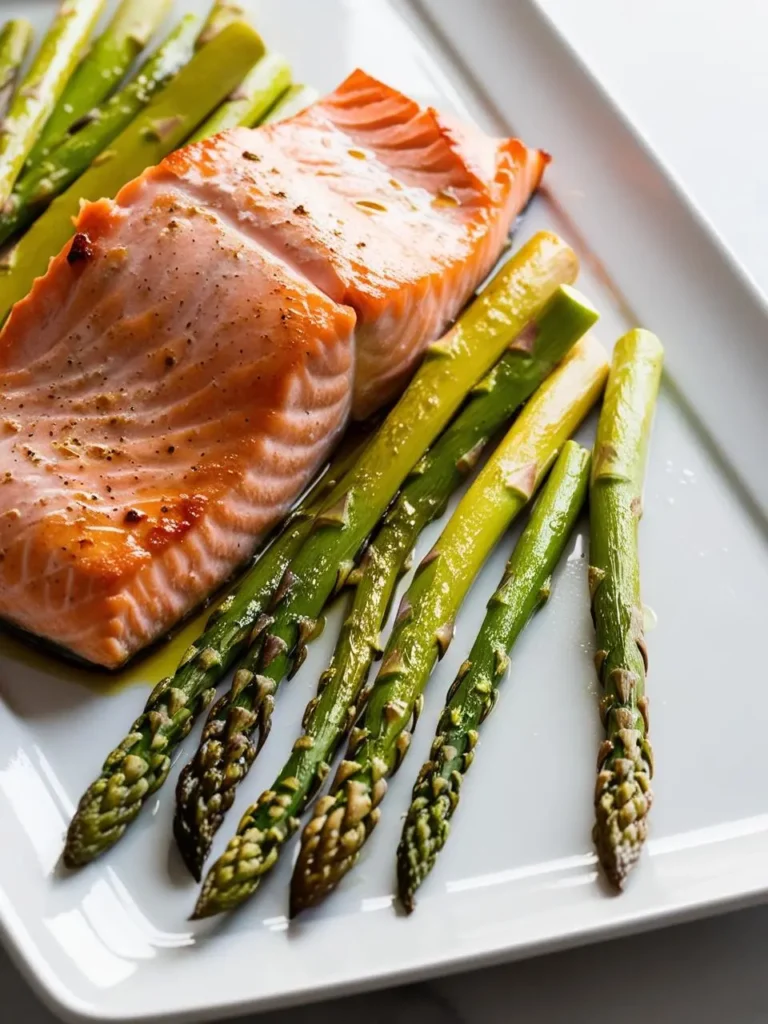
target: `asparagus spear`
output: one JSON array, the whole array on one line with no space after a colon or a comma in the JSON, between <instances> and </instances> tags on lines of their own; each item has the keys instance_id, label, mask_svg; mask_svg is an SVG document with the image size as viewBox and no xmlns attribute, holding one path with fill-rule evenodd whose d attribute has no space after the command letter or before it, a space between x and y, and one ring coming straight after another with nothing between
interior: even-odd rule
<instances>
[{"instance_id":1,"label":"asparagus spear","mask_svg":"<svg viewBox=\"0 0 768 1024\"><path fill-rule=\"evenodd\" d=\"M179 778L174 828L180 851L192 874L197 878L215 832L232 803L237 784L246 775L258 749L251 738L258 726L263 740L267 719L260 709L266 694L271 698L285 675L300 664L306 652L306 641L331 594L345 582L356 555L411 469L450 419L471 387L491 366L564 280L573 280L577 267L574 253L556 236L540 233L509 261L442 340L434 344L410 385L348 477L342 499L322 509L313 532L292 563L278 591L271 622L243 660L229 696L209 716L198 752ZM224 736L234 737L225 747L220 740Z\"/></svg>"},{"instance_id":2,"label":"asparagus spear","mask_svg":"<svg viewBox=\"0 0 768 1024\"><path fill-rule=\"evenodd\" d=\"M262 41L246 23L233 23L199 51L169 84L119 136L95 164L49 206L9 253L4 266L6 277L2 279L1 267L0 325L14 303L28 292L35 278L45 273L50 257L61 249L73 233L72 218L77 215L81 200L113 195L127 182L174 150L231 91L251 67L261 52Z\"/></svg>"},{"instance_id":3,"label":"asparagus spear","mask_svg":"<svg viewBox=\"0 0 768 1024\"><path fill-rule=\"evenodd\" d=\"M245 15L243 8L232 0L215 0L198 39L198 48L208 44L217 35L234 22L242 20Z\"/></svg>"},{"instance_id":4,"label":"asparagus spear","mask_svg":"<svg viewBox=\"0 0 768 1024\"><path fill-rule=\"evenodd\" d=\"M104 0L64 0L52 25L42 43L39 51L13 99L0 131L0 209L10 196L17 177L40 131L63 91L69 79L104 4Z\"/></svg>"},{"instance_id":5,"label":"asparagus spear","mask_svg":"<svg viewBox=\"0 0 768 1024\"><path fill-rule=\"evenodd\" d=\"M170 757L214 695L216 685L224 677L247 642L248 635L292 557L310 531L313 516L327 496L336 493L339 484L369 438L358 431L345 441L331 465L289 516L277 538L209 618L205 630L184 655L173 677L161 679L127 736L106 759L100 776L84 794L69 828L63 859L69 868L85 865L116 843L139 812L145 800L164 783L170 764Z\"/></svg>"},{"instance_id":6,"label":"asparagus spear","mask_svg":"<svg viewBox=\"0 0 768 1024\"><path fill-rule=\"evenodd\" d=\"M559 289L536 320L534 348L527 344L510 350L471 395L468 404L415 469L354 573L356 588L352 609L342 629L331 666L322 677L319 692L305 710L303 738L281 771L274 785L247 811L225 853L208 875L194 915L202 918L236 907L255 891L263 875L275 864L282 846L299 826L298 816L327 773L334 750L359 713L362 689L373 659L396 582L422 529L444 511L447 501L477 463L491 435L510 418L578 339L597 320L597 312L567 285ZM529 330L523 342L533 337L535 330Z\"/></svg>"},{"instance_id":7,"label":"asparagus spear","mask_svg":"<svg viewBox=\"0 0 768 1024\"><path fill-rule=\"evenodd\" d=\"M408 913L414 909L414 894L434 865L448 837L451 819L459 801L462 779L473 760L479 727L494 707L500 684L509 665L508 653L531 616L549 598L549 582L587 495L590 453L571 440L564 447L510 559L500 586L489 601L487 614L467 661L463 662L440 717L430 757L419 772L397 852L399 896Z\"/></svg>"},{"instance_id":8,"label":"asparagus spear","mask_svg":"<svg viewBox=\"0 0 768 1024\"><path fill-rule=\"evenodd\" d=\"M596 667L604 692L599 709L607 735L599 750L595 799L596 819L593 835L600 861L610 881L620 889L639 856L647 833L647 817L652 800L650 784L654 762L648 738L648 701L644 690L648 659L644 635L636 528L642 512L642 488L651 424L662 371L663 349L657 338L647 331L633 330L616 344L595 444L590 491L591 530L589 582L597 642Z\"/></svg>"},{"instance_id":9,"label":"asparagus spear","mask_svg":"<svg viewBox=\"0 0 768 1024\"><path fill-rule=\"evenodd\" d=\"M267 53L256 64L231 95L191 138L192 142L203 140L228 128L239 126L251 127L261 122L267 112L291 84L291 71L287 60L279 53Z\"/></svg>"},{"instance_id":10,"label":"asparagus spear","mask_svg":"<svg viewBox=\"0 0 768 1024\"><path fill-rule=\"evenodd\" d=\"M200 23L197 17L188 14L159 48L144 64L136 77L122 90L107 101L88 125L67 139L43 162L22 175L0 214L0 244L31 223L53 199L80 177L149 102L191 58Z\"/></svg>"},{"instance_id":11,"label":"asparagus spear","mask_svg":"<svg viewBox=\"0 0 768 1024\"><path fill-rule=\"evenodd\" d=\"M113 93L170 9L171 0L123 0L105 31L100 35L73 74L27 159L26 166L32 168L43 160L74 129L88 123L97 114L96 108Z\"/></svg>"},{"instance_id":12,"label":"asparagus spear","mask_svg":"<svg viewBox=\"0 0 768 1024\"><path fill-rule=\"evenodd\" d=\"M359 727L354 728L345 760L341 762L329 795L317 801L314 816L304 830L291 885L291 916L324 900L356 862L361 849L380 817L380 803L387 790L387 779L402 762L423 703L423 692L437 659L443 655L452 639L455 618L469 587L503 532L533 495L561 447L598 398L608 370L604 351L596 340L586 336L533 397L459 504L433 549L422 562L401 603L384 658Z\"/></svg>"},{"instance_id":13,"label":"asparagus spear","mask_svg":"<svg viewBox=\"0 0 768 1024\"><path fill-rule=\"evenodd\" d=\"M0 31L0 118L2 118L10 103L21 68L33 38L33 32L31 24L23 19L15 19L6 23Z\"/></svg>"},{"instance_id":14,"label":"asparagus spear","mask_svg":"<svg viewBox=\"0 0 768 1024\"><path fill-rule=\"evenodd\" d=\"M288 119L304 110L318 99L319 93L313 87L297 84L290 87L285 94L270 111L264 123L271 123Z\"/></svg>"}]
</instances>

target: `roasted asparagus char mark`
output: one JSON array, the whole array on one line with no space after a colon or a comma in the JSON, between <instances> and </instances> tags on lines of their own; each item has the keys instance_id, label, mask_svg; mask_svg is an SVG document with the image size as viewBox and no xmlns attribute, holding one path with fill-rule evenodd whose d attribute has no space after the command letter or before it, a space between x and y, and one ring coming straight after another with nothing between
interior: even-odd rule
<instances>
[{"instance_id":1,"label":"roasted asparagus char mark","mask_svg":"<svg viewBox=\"0 0 768 1024\"><path fill-rule=\"evenodd\" d=\"M172 754L189 731L198 715L209 705L218 684L244 648L254 624L291 559L309 531L313 515L325 497L337 485L368 439L354 435L342 448L328 470L289 517L283 529L234 590L210 616L205 632L186 652L174 676L162 680L153 691L144 710L121 743L106 759L102 772L81 799L68 832L63 860L70 867L82 866L110 848L119 839L138 814L145 800L165 782Z\"/></svg>"},{"instance_id":2,"label":"roasted asparagus char mark","mask_svg":"<svg viewBox=\"0 0 768 1024\"><path fill-rule=\"evenodd\" d=\"M351 609L343 626L331 664L321 678L318 694L305 709L302 735L275 782L244 815L224 854L208 874L195 913L198 918L236 907L254 892L263 876L274 865L282 847L299 825L299 815L325 778L336 747L357 718L364 703L363 688L374 656L381 651L380 636L396 583L423 528L443 512L450 497L476 466L490 437L503 426L595 320L594 310L566 285L558 290L539 316L527 326L493 370L472 391L462 411L413 470L358 566L348 577L356 585Z\"/></svg>"},{"instance_id":3,"label":"roasted asparagus char mark","mask_svg":"<svg viewBox=\"0 0 768 1024\"><path fill-rule=\"evenodd\" d=\"M425 687L436 662L451 642L455 619L467 591L488 556L512 520L529 501L566 440L600 396L608 369L605 354L598 342L589 336L582 340L527 404L521 415L460 502L434 547L422 562L402 601L360 728L356 729L329 795L316 803L315 814L305 828L291 886L291 914L320 903L356 863L361 849L379 819L388 776L399 767L407 751L413 726L420 712Z\"/></svg>"},{"instance_id":4,"label":"roasted asparagus char mark","mask_svg":"<svg viewBox=\"0 0 768 1024\"><path fill-rule=\"evenodd\" d=\"M650 783L654 760L648 737L648 699L644 691L648 660L644 634L637 539L638 524L642 511L642 489L650 431L662 371L663 350L657 338L645 330L633 330L616 344L594 449L590 493L590 590L597 642L596 667L603 690L599 711L607 734L598 753L598 771L595 796L596 819L593 834L600 861L610 882L620 889L639 856L647 834L648 814L652 800Z\"/></svg>"},{"instance_id":5,"label":"roasted asparagus char mark","mask_svg":"<svg viewBox=\"0 0 768 1024\"><path fill-rule=\"evenodd\" d=\"M571 282L577 269L574 253L555 236L541 232L519 251L495 277L444 338L432 345L416 376L347 478L344 493L321 511L307 540L288 569L254 643L239 667L231 693L212 710L199 750L185 770L179 787L175 831L183 858L196 878L200 873L213 836L234 798L236 787L249 770L259 748L254 733L264 742L277 689L283 678L300 666L328 599L345 582L357 554L407 476L457 410L473 385L492 367L507 347L562 283Z\"/></svg>"},{"instance_id":6,"label":"roasted asparagus char mark","mask_svg":"<svg viewBox=\"0 0 768 1024\"><path fill-rule=\"evenodd\" d=\"M447 840L452 817L459 802L462 779L474 759L479 728L496 703L498 688L509 667L509 652L531 616L549 598L550 580L586 498L589 474L590 452L571 440L564 447L542 491L526 527L511 556L498 589L490 599L486 616L469 656L458 672L439 720L429 759L419 771L397 853L398 894L408 913L414 909L414 894L428 875Z\"/></svg>"}]
</instances>

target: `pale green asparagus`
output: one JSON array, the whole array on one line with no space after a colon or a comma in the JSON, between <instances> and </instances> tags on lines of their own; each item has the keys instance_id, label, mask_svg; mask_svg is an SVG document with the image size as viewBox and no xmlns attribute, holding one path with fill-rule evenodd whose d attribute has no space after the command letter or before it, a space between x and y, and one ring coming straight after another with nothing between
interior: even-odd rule
<instances>
[{"instance_id":1,"label":"pale green asparagus","mask_svg":"<svg viewBox=\"0 0 768 1024\"><path fill-rule=\"evenodd\" d=\"M16 19L8 22L0 29L0 124L9 107L23 63L33 38L33 32L31 24L23 19Z\"/></svg>"},{"instance_id":2,"label":"pale green asparagus","mask_svg":"<svg viewBox=\"0 0 768 1024\"><path fill-rule=\"evenodd\" d=\"M190 141L200 141L227 129L238 126L251 127L260 123L268 112L290 86L291 70L286 58L277 53L269 52L260 59L227 99L195 133Z\"/></svg>"},{"instance_id":3,"label":"pale green asparagus","mask_svg":"<svg viewBox=\"0 0 768 1024\"><path fill-rule=\"evenodd\" d=\"M144 64L135 78L103 105L88 125L66 139L40 164L31 168L18 181L11 196L0 213L0 245L32 223L53 200L81 176L107 149L112 142L134 119L150 101L178 72L191 58L200 23L194 15L186 15L168 38Z\"/></svg>"},{"instance_id":4,"label":"pale green asparagus","mask_svg":"<svg viewBox=\"0 0 768 1024\"><path fill-rule=\"evenodd\" d=\"M199 50L189 62L131 123L91 167L49 206L6 256L0 267L0 325L4 321L14 303L26 295L35 278L44 274L51 257L61 251L75 231L73 224L83 200L116 195L121 186L177 148L218 104L228 96L259 57L263 44L257 33L246 23L234 22Z\"/></svg>"},{"instance_id":5,"label":"pale green asparagus","mask_svg":"<svg viewBox=\"0 0 768 1024\"><path fill-rule=\"evenodd\" d=\"M662 371L663 348L652 333L634 329L616 344L594 448L590 494L590 589L597 644L596 667L603 690L599 711L607 734L598 753L598 772L595 795L596 819L593 835L599 858L609 880L620 889L638 858L647 834L653 758L648 736L648 700L644 689L648 661L641 599L637 531L642 511L642 489L651 425Z\"/></svg>"},{"instance_id":6,"label":"pale green asparagus","mask_svg":"<svg viewBox=\"0 0 768 1024\"><path fill-rule=\"evenodd\" d=\"M304 110L318 99L319 93L313 87L298 84L290 87L284 95L273 107L265 119L265 123L272 123L288 119Z\"/></svg>"},{"instance_id":7,"label":"pale green asparagus","mask_svg":"<svg viewBox=\"0 0 768 1024\"><path fill-rule=\"evenodd\" d=\"M18 176L42 128L63 92L87 43L91 31L104 5L104 0L63 0L55 18L29 70L22 80L3 121L0 137L0 210L8 199Z\"/></svg>"},{"instance_id":8,"label":"pale green asparagus","mask_svg":"<svg viewBox=\"0 0 768 1024\"><path fill-rule=\"evenodd\" d=\"M27 159L27 169L36 166L71 132L83 126L98 115L98 108L116 89L169 11L172 0L122 0L113 18L105 30L96 40L73 74Z\"/></svg>"}]
</instances>

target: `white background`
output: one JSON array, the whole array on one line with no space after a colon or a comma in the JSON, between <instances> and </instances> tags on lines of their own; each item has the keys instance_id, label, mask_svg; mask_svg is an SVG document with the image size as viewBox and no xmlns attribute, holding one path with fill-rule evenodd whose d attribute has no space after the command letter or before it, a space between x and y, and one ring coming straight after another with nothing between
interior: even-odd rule
<instances>
[{"instance_id":1,"label":"white background","mask_svg":"<svg viewBox=\"0 0 768 1024\"><path fill-rule=\"evenodd\" d=\"M759 286L768 291L768 208L765 195L768 171L768 0L551 0L539 0L688 191ZM435 983L261 1018L267 1024L301 1024L332 1019L341 1024L364 1017L368 1024L459 1021L487 1024L497 1021L590 1022L610 1014L620 1016L623 1024L646 1024L651 1018L693 1020L700 1024L731 1021L741 1024L768 1021L768 987L764 956L768 943L768 911L759 908L718 919ZM0 954L0 1021L46 1024L52 1020Z\"/></svg>"}]
</instances>

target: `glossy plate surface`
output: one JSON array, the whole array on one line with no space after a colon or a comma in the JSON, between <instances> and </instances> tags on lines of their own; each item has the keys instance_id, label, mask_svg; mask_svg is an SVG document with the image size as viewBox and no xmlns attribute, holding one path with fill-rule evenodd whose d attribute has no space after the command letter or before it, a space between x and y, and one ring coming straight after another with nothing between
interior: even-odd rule
<instances>
[{"instance_id":1,"label":"glossy plate surface","mask_svg":"<svg viewBox=\"0 0 768 1024\"><path fill-rule=\"evenodd\" d=\"M496 0L470 5L463 0L252 0L247 5L269 44L290 56L298 78L326 90L358 65L418 98L475 117L491 130L511 130L554 153L545 195L536 200L520 227L518 240L545 226L560 231L585 258L579 285L604 311L598 334L609 343L634 321L656 330L668 346L668 370L653 438L642 529L644 598L659 624L650 632L652 731L657 763L652 840L625 896L611 898L598 876L590 840L595 755L600 737L587 596L584 523L557 575L551 602L520 639L498 709L487 724L449 844L408 921L393 909L393 855L414 775L427 752L445 691L470 645L514 539L511 535L497 551L465 604L451 650L434 677L410 756L391 787L382 822L357 868L326 906L289 927L285 914L291 858L288 854L246 910L220 925L186 923L196 891L169 844L175 776L197 740L191 736L168 784L113 853L77 876L61 877L57 868L63 834L76 800L166 667L149 661L109 694L93 679L2 640L0 670L0 931L45 998L63 1015L78 1020L206 1019L513 957L754 900L768 889L768 803L763 778L768 705L759 698L768 574L766 523L768 484L761 439L768 435L766 309L678 190L559 40L535 5ZM219 853L242 810L273 778L331 650L335 630L330 627L279 700L272 734L215 846ZM0 2L0 19L21 12L45 24L53 3ZM426 552L439 527L432 527L419 547Z\"/></svg>"}]
</instances>

